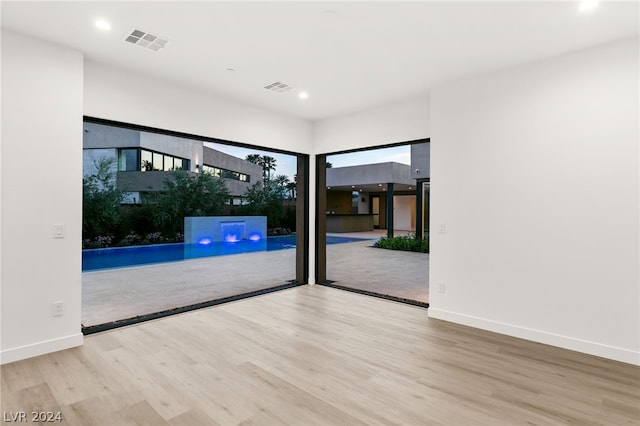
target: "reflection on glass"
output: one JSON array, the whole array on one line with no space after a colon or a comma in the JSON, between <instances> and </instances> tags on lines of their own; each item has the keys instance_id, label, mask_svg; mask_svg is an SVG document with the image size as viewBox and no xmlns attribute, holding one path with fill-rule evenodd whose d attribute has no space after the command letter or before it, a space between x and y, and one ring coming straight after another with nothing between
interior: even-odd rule
<instances>
[{"instance_id":1,"label":"reflection on glass","mask_svg":"<svg viewBox=\"0 0 640 426\"><path fill-rule=\"evenodd\" d=\"M145 150L141 150L141 171L152 171L153 169L153 162L152 153L149 151Z\"/></svg>"},{"instance_id":2,"label":"reflection on glass","mask_svg":"<svg viewBox=\"0 0 640 426\"><path fill-rule=\"evenodd\" d=\"M137 171L137 149L120 149L119 152L118 167L118 171Z\"/></svg>"},{"instance_id":3,"label":"reflection on glass","mask_svg":"<svg viewBox=\"0 0 640 426\"><path fill-rule=\"evenodd\" d=\"M153 170L156 171L163 170L163 154L153 152Z\"/></svg>"}]
</instances>

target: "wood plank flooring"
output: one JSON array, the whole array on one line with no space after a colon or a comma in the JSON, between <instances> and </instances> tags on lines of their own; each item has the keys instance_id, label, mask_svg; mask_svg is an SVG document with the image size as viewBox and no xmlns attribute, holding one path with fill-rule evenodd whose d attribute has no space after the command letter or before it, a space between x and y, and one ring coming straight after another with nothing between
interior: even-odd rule
<instances>
[{"instance_id":1,"label":"wood plank flooring","mask_svg":"<svg viewBox=\"0 0 640 426\"><path fill-rule=\"evenodd\" d=\"M304 286L86 337L82 347L1 366L2 412L60 411L67 425L450 425L596 425L640 425L640 371L638 367L430 319L424 309L320 286Z\"/></svg>"}]
</instances>

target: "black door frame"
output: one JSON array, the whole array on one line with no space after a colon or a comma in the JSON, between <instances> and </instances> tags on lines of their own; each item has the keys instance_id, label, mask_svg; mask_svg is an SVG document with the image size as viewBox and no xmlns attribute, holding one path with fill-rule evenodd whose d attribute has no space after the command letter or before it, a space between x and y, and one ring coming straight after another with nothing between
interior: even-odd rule
<instances>
[{"instance_id":1,"label":"black door frame","mask_svg":"<svg viewBox=\"0 0 640 426\"><path fill-rule=\"evenodd\" d=\"M430 138L379 145L364 148L360 148L317 154L316 155L316 180L315 185L316 191L315 198L316 202L315 215L315 282L318 284L328 284L327 276L326 253L326 221L327 199L326 170L326 156L368 151L379 149L410 145L425 143L430 142ZM390 184L391 188L387 187L387 192L391 189L391 194L387 194L387 206L391 198L391 212L387 211L386 224L387 226L391 225L391 229L387 231L389 236L393 236L393 218L389 219L392 215L393 207L393 185ZM411 304L425 305L419 301Z\"/></svg>"},{"instance_id":2,"label":"black door frame","mask_svg":"<svg viewBox=\"0 0 640 426\"><path fill-rule=\"evenodd\" d=\"M145 126L88 116L83 116L83 122L98 124L195 140L223 144L245 148L291 155L297 157L296 216L296 277L290 284L278 285L265 289L204 302L131 318L124 319L105 324L86 327L82 325L82 333L86 335L177 314L271 292L300 285L308 284L309 272L309 234L310 229L309 222L310 213L309 204L309 171L310 155L238 142Z\"/></svg>"}]
</instances>

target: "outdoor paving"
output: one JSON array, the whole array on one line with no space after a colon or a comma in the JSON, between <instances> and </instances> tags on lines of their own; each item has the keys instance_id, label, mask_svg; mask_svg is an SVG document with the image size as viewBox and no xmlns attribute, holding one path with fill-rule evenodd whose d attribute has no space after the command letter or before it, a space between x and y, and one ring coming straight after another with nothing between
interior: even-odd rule
<instances>
[{"instance_id":1,"label":"outdoor paving","mask_svg":"<svg viewBox=\"0 0 640 426\"><path fill-rule=\"evenodd\" d=\"M327 250L327 279L333 281L336 285L428 303L429 299L429 254L379 249L372 247L372 241L366 241L346 244L328 245Z\"/></svg>"},{"instance_id":2,"label":"outdoor paving","mask_svg":"<svg viewBox=\"0 0 640 426\"><path fill-rule=\"evenodd\" d=\"M218 256L182 261L88 272L83 273L82 282L83 289L82 300L82 322L84 326L96 325L199 303L285 284L290 280L295 278L295 249L247 253L224 256Z\"/></svg>"},{"instance_id":3,"label":"outdoor paving","mask_svg":"<svg viewBox=\"0 0 640 426\"><path fill-rule=\"evenodd\" d=\"M178 262L87 272L82 275L82 322L84 326L96 325L199 303L285 284L295 278L295 249L248 253L204 258ZM373 240L379 238L382 232L376 231L371 233L337 234L332 235L373 239L354 243L332 244L327 246L327 278L339 285L428 303L428 254L402 252L372 248Z\"/></svg>"}]
</instances>

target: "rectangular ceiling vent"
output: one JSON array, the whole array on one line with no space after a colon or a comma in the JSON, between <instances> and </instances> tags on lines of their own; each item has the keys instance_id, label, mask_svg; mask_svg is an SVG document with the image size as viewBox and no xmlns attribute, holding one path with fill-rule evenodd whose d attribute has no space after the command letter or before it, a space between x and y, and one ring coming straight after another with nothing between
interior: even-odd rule
<instances>
[{"instance_id":1,"label":"rectangular ceiling vent","mask_svg":"<svg viewBox=\"0 0 640 426\"><path fill-rule=\"evenodd\" d=\"M164 47L168 42L168 40L134 28L125 36L124 40L127 42L156 51Z\"/></svg>"},{"instance_id":2,"label":"rectangular ceiling vent","mask_svg":"<svg viewBox=\"0 0 640 426\"><path fill-rule=\"evenodd\" d=\"M281 82L274 82L264 87L265 89L278 93L283 93L293 89L293 87Z\"/></svg>"}]
</instances>

